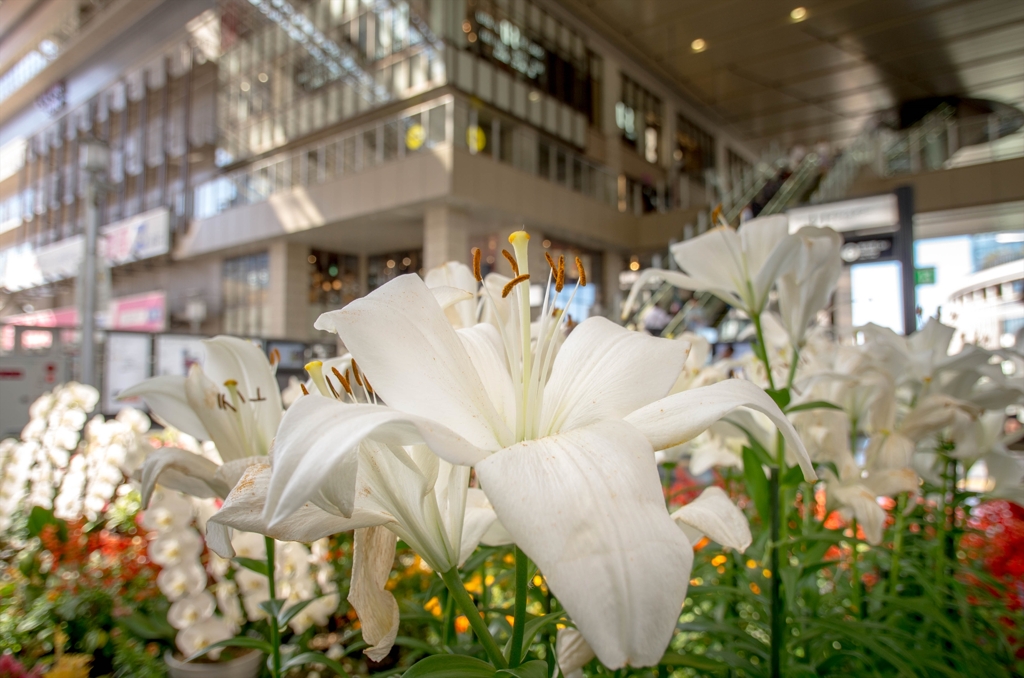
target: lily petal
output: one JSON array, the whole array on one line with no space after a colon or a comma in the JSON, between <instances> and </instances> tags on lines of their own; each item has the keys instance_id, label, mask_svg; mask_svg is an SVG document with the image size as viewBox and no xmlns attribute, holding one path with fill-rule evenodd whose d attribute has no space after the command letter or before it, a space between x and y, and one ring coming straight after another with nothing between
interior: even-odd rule
<instances>
[{"instance_id":1,"label":"lily petal","mask_svg":"<svg viewBox=\"0 0 1024 678\"><path fill-rule=\"evenodd\" d=\"M152 412L165 422L185 433L201 440L209 440L210 436L202 422L191 407L185 393L185 376L162 375L148 379L120 392L118 396L119 400L140 396L146 403Z\"/></svg>"},{"instance_id":2,"label":"lily petal","mask_svg":"<svg viewBox=\"0 0 1024 678\"><path fill-rule=\"evenodd\" d=\"M199 498L225 497L231 489L224 481L217 478L218 465L206 458L178 448L166 447L157 450L148 456L142 468L141 481L142 506L147 507L157 482L166 487Z\"/></svg>"},{"instance_id":3,"label":"lily petal","mask_svg":"<svg viewBox=\"0 0 1024 678\"><path fill-rule=\"evenodd\" d=\"M191 408L202 423L208 433L208 439L214 442L221 457L224 462L251 456L253 452L247 442L246 433L239 419L232 410L222 404L222 400L225 396L223 390L208 377L200 366L193 365L185 382L185 394Z\"/></svg>"},{"instance_id":4,"label":"lily petal","mask_svg":"<svg viewBox=\"0 0 1024 678\"><path fill-rule=\"evenodd\" d=\"M356 530L353 549L352 579L348 599L359 616L364 641L371 646L363 651L372 661L381 661L390 651L396 638L399 624L399 609L395 598L385 587L393 565L396 547L396 536L381 526Z\"/></svg>"},{"instance_id":5,"label":"lily petal","mask_svg":"<svg viewBox=\"0 0 1024 678\"><path fill-rule=\"evenodd\" d=\"M787 449L795 454L807 482L817 478L805 447L793 426L771 398L753 383L738 379L730 379L725 381L671 395L644 407L626 416L626 421L634 425L648 438L655 450L662 450L689 441L737 407L747 407L767 415L781 432L787 444Z\"/></svg>"},{"instance_id":6,"label":"lily petal","mask_svg":"<svg viewBox=\"0 0 1024 678\"><path fill-rule=\"evenodd\" d=\"M359 444L369 436L383 443L402 445L425 443L453 464L470 465L484 459L487 454L453 432L434 422L376 405L347 404L325 397L310 395L301 398L286 412L276 438L274 452L274 473L267 497L267 516L272 524L283 519L319 494L330 483L332 502L343 515L350 515L354 507Z\"/></svg>"},{"instance_id":7,"label":"lily petal","mask_svg":"<svg viewBox=\"0 0 1024 678\"><path fill-rule=\"evenodd\" d=\"M710 291L724 300L735 305L746 306L738 301L745 296L745 291L747 274L742 251L741 239L734 229L726 227L717 227L699 236L675 244L670 247L671 254L684 271L698 281L700 289Z\"/></svg>"},{"instance_id":8,"label":"lily petal","mask_svg":"<svg viewBox=\"0 0 1024 678\"><path fill-rule=\"evenodd\" d=\"M584 321L570 334L555 359L551 376L545 388L539 436L543 436L582 427L600 420L621 418L640 407L666 395L674 384L683 368L689 349L689 344L630 331L602 317L593 317Z\"/></svg>"},{"instance_id":9,"label":"lily petal","mask_svg":"<svg viewBox=\"0 0 1024 678\"><path fill-rule=\"evenodd\" d=\"M686 593L693 556L691 544L667 514L651 444L636 430L622 421L606 421L550 437L518 443L493 455L476 465L477 475L498 516L518 544L539 567L552 590L603 663L612 668L657 665L671 637Z\"/></svg>"},{"instance_id":10,"label":"lily petal","mask_svg":"<svg viewBox=\"0 0 1024 678\"><path fill-rule=\"evenodd\" d=\"M558 666L565 678L583 678L582 668L595 657L594 652L577 629L568 627L557 630L556 645L555 650Z\"/></svg>"},{"instance_id":11,"label":"lily petal","mask_svg":"<svg viewBox=\"0 0 1024 678\"><path fill-rule=\"evenodd\" d=\"M206 352L206 359L203 366L204 373L218 386L230 379L236 380L240 392L247 401L246 411L255 419L254 431L258 432L260 450L267 450L276 432L283 410L279 386L266 356L260 348L249 341L229 336L218 336L203 342Z\"/></svg>"},{"instance_id":12,"label":"lily petal","mask_svg":"<svg viewBox=\"0 0 1024 678\"><path fill-rule=\"evenodd\" d=\"M456 327L469 327L476 323L476 310L475 295L477 288L477 282L471 269L463 263L454 261L446 263L427 272L425 278L425 285L433 290L450 321ZM443 302L437 290L442 287L463 292L464 296L456 297L447 292L440 293L447 298Z\"/></svg>"},{"instance_id":13,"label":"lily petal","mask_svg":"<svg viewBox=\"0 0 1024 678\"><path fill-rule=\"evenodd\" d=\"M507 425L514 426L516 415L515 393L504 352L504 348L499 331L494 325L480 323L471 327L458 330L458 335L478 372L489 397L498 413Z\"/></svg>"},{"instance_id":14,"label":"lily petal","mask_svg":"<svg viewBox=\"0 0 1024 678\"><path fill-rule=\"evenodd\" d=\"M272 537L281 541L311 542L327 536L365 527L381 525L389 521L390 517L379 513L362 510L355 511L350 519L329 513L310 503L306 503L285 519L270 526L263 518L264 504L271 478L271 467L263 463L250 466L225 500L220 510L209 519L207 539L209 547L224 558L234 557L234 551L229 539L222 541L229 533L213 526L218 525Z\"/></svg>"},{"instance_id":15,"label":"lily petal","mask_svg":"<svg viewBox=\"0 0 1024 678\"><path fill-rule=\"evenodd\" d=\"M475 550L485 535L498 519L494 510L483 491L477 488L470 488L467 493L465 516L460 549L459 568Z\"/></svg>"},{"instance_id":16,"label":"lily petal","mask_svg":"<svg viewBox=\"0 0 1024 678\"><path fill-rule=\"evenodd\" d=\"M434 420L455 431L478 447L494 451L512 441L512 434L491 403L468 354L431 292L417 275L409 274L392 280L365 297L355 300L342 309L321 315L314 326L318 329L336 332L354 356L376 390L388 404L410 414Z\"/></svg>"},{"instance_id":17,"label":"lily petal","mask_svg":"<svg viewBox=\"0 0 1024 678\"><path fill-rule=\"evenodd\" d=\"M742 553L753 541L746 515L733 503L722 489L716 486L710 486L704 490L698 498L674 512L671 517L679 524L687 524L721 545L734 549Z\"/></svg>"}]
</instances>

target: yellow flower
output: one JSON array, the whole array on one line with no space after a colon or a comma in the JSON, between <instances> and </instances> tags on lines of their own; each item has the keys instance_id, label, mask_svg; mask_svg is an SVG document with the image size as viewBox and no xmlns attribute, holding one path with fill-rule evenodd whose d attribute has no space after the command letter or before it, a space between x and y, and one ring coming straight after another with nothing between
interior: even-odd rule
<instances>
[{"instance_id":1,"label":"yellow flower","mask_svg":"<svg viewBox=\"0 0 1024 678\"><path fill-rule=\"evenodd\" d=\"M73 654L66 654L56 661L52 668L48 672L44 674L45 678L89 678L89 674L92 657L87 655Z\"/></svg>"}]
</instances>

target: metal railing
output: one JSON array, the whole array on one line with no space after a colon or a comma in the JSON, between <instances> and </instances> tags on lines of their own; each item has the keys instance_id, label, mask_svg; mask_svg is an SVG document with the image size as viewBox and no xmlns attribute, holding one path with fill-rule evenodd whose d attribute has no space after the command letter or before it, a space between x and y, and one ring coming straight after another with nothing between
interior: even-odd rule
<instances>
[{"instance_id":1,"label":"metal railing","mask_svg":"<svg viewBox=\"0 0 1024 678\"><path fill-rule=\"evenodd\" d=\"M297 188L317 185L439 146L452 144L473 154L482 154L614 207L619 199L616 175L570 148L538 133L535 129L478 109L462 98L447 95L296 150L275 155L201 184L195 188L194 219L208 218L235 207L263 202L273 195Z\"/></svg>"}]
</instances>

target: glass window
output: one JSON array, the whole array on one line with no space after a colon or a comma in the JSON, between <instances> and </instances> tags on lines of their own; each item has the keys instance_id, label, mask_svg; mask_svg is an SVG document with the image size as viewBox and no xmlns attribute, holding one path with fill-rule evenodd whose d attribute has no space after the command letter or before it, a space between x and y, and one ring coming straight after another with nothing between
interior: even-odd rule
<instances>
[{"instance_id":1,"label":"glass window","mask_svg":"<svg viewBox=\"0 0 1024 678\"><path fill-rule=\"evenodd\" d=\"M222 280L224 304L223 319L223 331L227 334L243 336L267 336L269 332L269 287L270 277L268 252L254 254L226 259L223 264L223 276Z\"/></svg>"},{"instance_id":2,"label":"glass window","mask_svg":"<svg viewBox=\"0 0 1024 678\"><path fill-rule=\"evenodd\" d=\"M381 286L399 275L418 272L421 267L422 255L422 250L411 250L388 253L369 257L367 261L368 286L371 291Z\"/></svg>"},{"instance_id":3,"label":"glass window","mask_svg":"<svg viewBox=\"0 0 1024 678\"><path fill-rule=\"evenodd\" d=\"M638 151L651 163L657 163L659 159L659 140L663 125L662 110L662 103L660 99L624 74L621 77L620 101L616 105L616 125L621 131L623 140Z\"/></svg>"},{"instance_id":4,"label":"glass window","mask_svg":"<svg viewBox=\"0 0 1024 678\"><path fill-rule=\"evenodd\" d=\"M703 184L705 180L705 171L715 167L715 157L714 138L706 131L682 115L677 115L676 130L676 148L674 152L674 159L678 164L680 171L694 181Z\"/></svg>"}]
</instances>

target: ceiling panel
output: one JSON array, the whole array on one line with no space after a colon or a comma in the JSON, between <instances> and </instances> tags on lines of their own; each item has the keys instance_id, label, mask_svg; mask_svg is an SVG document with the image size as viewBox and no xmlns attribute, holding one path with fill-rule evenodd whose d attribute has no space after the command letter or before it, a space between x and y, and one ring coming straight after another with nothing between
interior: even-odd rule
<instances>
[{"instance_id":1,"label":"ceiling panel","mask_svg":"<svg viewBox=\"0 0 1024 678\"><path fill-rule=\"evenodd\" d=\"M756 142L798 140L802 143L849 140L875 114L909 99L942 95L982 96L1016 104L1024 99L1024 0L803 0L809 12L806 22L792 23L788 12L802 0L722 0L714 2L687 0L548 0L558 2L701 104L739 135ZM707 40L707 50L697 55L689 45L697 37Z\"/></svg>"}]
</instances>

